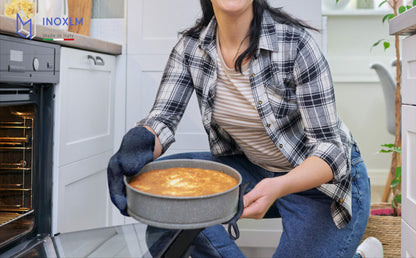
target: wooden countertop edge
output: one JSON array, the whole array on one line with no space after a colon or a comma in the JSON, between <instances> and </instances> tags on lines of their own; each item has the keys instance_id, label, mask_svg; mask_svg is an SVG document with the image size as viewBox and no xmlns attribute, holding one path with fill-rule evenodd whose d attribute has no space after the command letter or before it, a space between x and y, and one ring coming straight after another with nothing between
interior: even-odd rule
<instances>
[{"instance_id":1,"label":"wooden countertop edge","mask_svg":"<svg viewBox=\"0 0 416 258\"><path fill-rule=\"evenodd\" d=\"M120 55L122 52L122 46L119 44L109 42L87 36L53 28L51 28L36 24L36 35L34 40L42 41L43 38L73 38L73 41L47 41L50 43L56 44L68 47L80 49L84 50L88 50L112 55ZM0 15L0 33L20 37L16 32L16 23L15 19L2 15Z\"/></svg>"},{"instance_id":2,"label":"wooden countertop edge","mask_svg":"<svg viewBox=\"0 0 416 258\"><path fill-rule=\"evenodd\" d=\"M389 31L390 35L411 35L416 34L416 7L413 7L405 12L390 20L389 27Z\"/></svg>"}]
</instances>

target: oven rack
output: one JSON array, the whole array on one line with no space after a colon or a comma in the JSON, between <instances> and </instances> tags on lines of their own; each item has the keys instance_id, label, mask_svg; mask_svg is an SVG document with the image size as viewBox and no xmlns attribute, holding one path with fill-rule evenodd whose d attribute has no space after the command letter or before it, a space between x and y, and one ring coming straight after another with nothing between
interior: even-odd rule
<instances>
[{"instance_id":1,"label":"oven rack","mask_svg":"<svg viewBox=\"0 0 416 258\"><path fill-rule=\"evenodd\" d=\"M26 213L22 214L14 212L1 212L0 215L0 225L4 225L10 223L14 221L30 214L34 211L29 209L24 211L26 211Z\"/></svg>"},{"instance_id":2,"label":"oven rack","mask_svg":"<svg viewBox=\"0 0 416 258\"><path fill-rule=\"evenodd\" d=\"M0 214L1 216L2 212L26 212L32 209L28 207L23 207L20 205L3 205L1 206L0 207Z\"/></svg>"},{"instance_id":3,"label":"oven rack","mask_svg":"<svg viewBox=\"0 0 416 258\"><path fill-rule=\"evenodd\" d=\"M0 171L9 170L25 171L30 171L31 169L32 168L23 167L0 167ZM0 165L1 166L1 163Z\"/></svg>"},{"instance_id":4,"label":"oven rack","mask_svg":"<svg viewBox=\"0 0 416 258\"><path fill-rule=\"evenodd\" d=\"M27 146L25 145L30 144L29 139L29 135L27 135L23 137L17 137L1 136L0 139L0 150L31 150L31 146ZM16 126L13 126L12 129L16 129ZM4 126L0 126L0 128L4 128ZM17 128L20 129L22 128ZM1 167L1 162L0 165Z\"/></svg>"},{"instance_id":5,"label":"oven rack","mask_svg":"<svg viewBox=\"0 0 416 258\"><path fill-rule=\"evenodd\" d=\"M0 171L3 170L12 170L25 171L29 171L32 169L29 167L27 167L28 162L25 160L20 160L22 161L12 163L8 162L7 163L3 162L0 162Z\"/></svg>"},{"instance_id":6,"label":"oven rack","mask_svg":"<svg viewBox=\"0 0 416 258\"><path fill-rule=\"evenodd\" d=\"M21 187L24 185L20 184L7 184L5 185L0 185L0 191L18 191L25 192L29 192L32 190L29 188L15 188L17 187Z\"/></svg>"},{"instance_id":7,"label":"oven rack","mask_svg":"<svg viewBox=\"0 0 416 258\"><path fill-rule=\"evenodd\" d=\"M0 219L3 212L26 212L32 209L29 207L22 207L22 206L18 204L19 205L1 205L0 208Z\"/></svg>"},{"instance_id":8,"label":"oven rack","mask_svg":"<svg viewBox=\"0 0 416 258\"><path fill-rule=\"evenodd\" d=\"M0 144L16 144L27 143L29 141L28 136L24 137L11 137L5 136L7 137L0 137Z\"/></svg>"},{"instance_id":9,"label":"oven rack","mask_svg":"<svg viewBox=\"0 0 416 258\"><path fill-rule=\"evenodd\" d=\"M9 195L14 201L7 202L0 205L0 217L2 224L12 222L23 214L33 212L32 207L32 182L33 178L32 171L32 163L33 155L32 151L34 118L32 113L14 111L10 113L14 117L5 121L0 121L0 152L6 154L7 159L0 160L0 174L14 179L8 182L4 181L0 186L0 190L1 194ZM6 217L2 218L6 214L10 215L10 218Z\"/></svg>"},{"instance_id":10,"label":"oven rack","mask_svg":"<svg viewBox=\"0 0 416 258\"><path fill-rule=\"evenodd\" d=\"M26 120L22 121L4 121L0 122L0 129L32 129L32 126L26 124L25 121L29 119L24 119ZM34 120L32 119L30 119L30 120Z\"/></svg>"}]
</instances>

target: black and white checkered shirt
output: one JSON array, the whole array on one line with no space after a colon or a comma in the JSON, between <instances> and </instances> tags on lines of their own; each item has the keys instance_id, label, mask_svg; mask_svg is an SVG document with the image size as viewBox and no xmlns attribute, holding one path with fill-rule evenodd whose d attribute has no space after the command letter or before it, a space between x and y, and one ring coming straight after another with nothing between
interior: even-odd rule
<instances>
[{"instance_id":1,"label":"black and white checkered shirt","mask_svg":"<svg viewBox=\"0 0 416 258\"><path fill-rule=\"evenodd\" d=\"M258 51L251 61L249 78L256 106L266 131L274 143L293 166L297 166L310 156L317 156L327 162L333 171L334 177L333 181L317 188L333 199L331 210L334 222L338 228L344 227L351 220L351 194L350 165L351 147L354 141L349 130L337 115L334 91L330 70L325 58L309 33L302 28L281 24L273 20L269 13L265 11L262 23ZM209 25L200 33L199 37L182 37L173 49L165 69L155 103L149 115L137 125L147 125L153 128L158 135L164 151L174 142L174 133L187 105L193 91L195 91L199 105L203 124L209 138L210 150L213 155L230 155L242 153L233 139L211 119L214 105L217 75L216 21L214 17Z\"/></svg>"}]
</instances>

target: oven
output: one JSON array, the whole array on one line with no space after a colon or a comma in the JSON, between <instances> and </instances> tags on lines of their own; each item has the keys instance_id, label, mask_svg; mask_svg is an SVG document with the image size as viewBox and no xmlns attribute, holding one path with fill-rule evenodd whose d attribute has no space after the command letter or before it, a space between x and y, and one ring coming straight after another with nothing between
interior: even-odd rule
<instances>
[{"instance_id":1,"label":"oven","mask_svg":"<svg viewBox=\"0 0 416 258\"><path fill-rule=\"evenodd\" d=\"M35 239L40 239L51 234L52 181L53 115L54 85L59 81L59 59L60 47L57 45L4 35L0 35L0 251L7 250L15 246L35 244Z\"/></svg>"}]
</instances>

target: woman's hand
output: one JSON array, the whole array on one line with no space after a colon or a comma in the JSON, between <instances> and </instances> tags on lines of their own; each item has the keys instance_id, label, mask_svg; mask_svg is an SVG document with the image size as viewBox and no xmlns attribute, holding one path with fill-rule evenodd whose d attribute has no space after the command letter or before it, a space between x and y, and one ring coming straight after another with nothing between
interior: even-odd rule
<instances>
[{"instance_id":1,"label":"woman's hand","mask_svg":"<svg viewBox=\"0 0 416 258\"><path fill-rule=\"evenodd\" d=\"M245 218L262 219L268 210L275 201L279 198L281 194L279 190L279 176L274 178L267 178L260 181L251 191L244 195L244 210L241 218Z\"/></svg>"},{"instance_id":2,"label":"woman's hand","mask_svg":"<svg viewBox=\"0 0 416 258\"><path fill-rule=\"evenodd\" d=\"M333 179L333 175L331 169L327 163L318 157L312 156L306 159L298 166L285 175L271 178L266 178L262 180L248 193L244 197L244 210L241 218L248 218L259 219L263 218L266 213L271 206L277 199L289 194L304 191L321 185L328 182Z\"/></svg>"}]
</instances>

